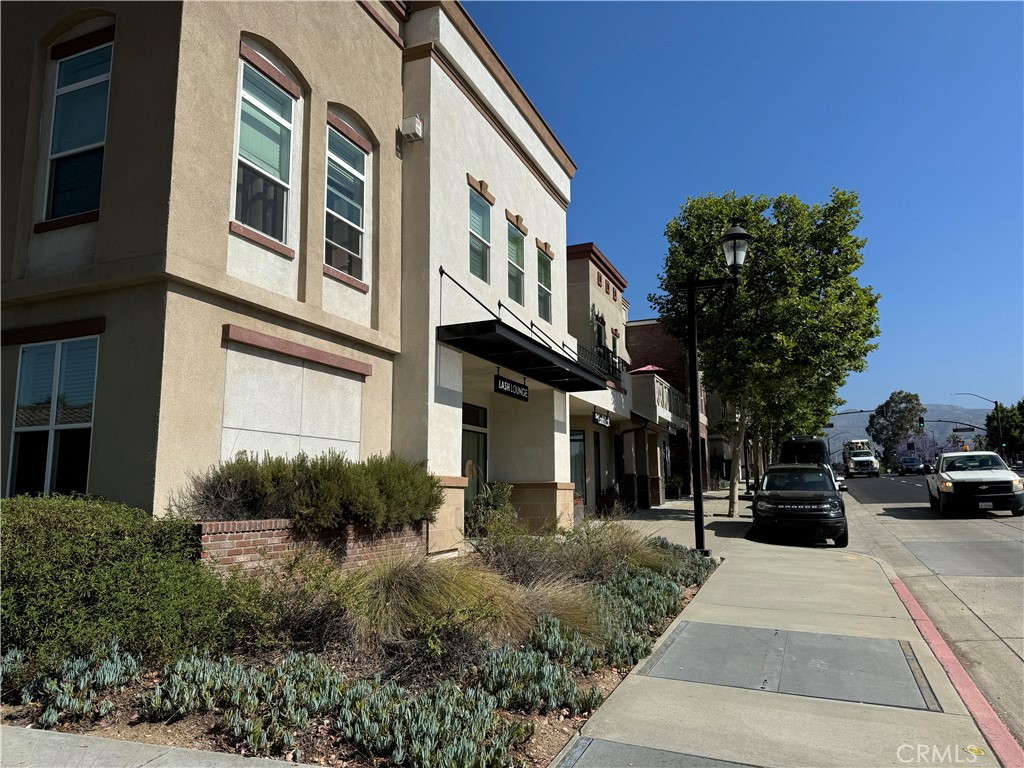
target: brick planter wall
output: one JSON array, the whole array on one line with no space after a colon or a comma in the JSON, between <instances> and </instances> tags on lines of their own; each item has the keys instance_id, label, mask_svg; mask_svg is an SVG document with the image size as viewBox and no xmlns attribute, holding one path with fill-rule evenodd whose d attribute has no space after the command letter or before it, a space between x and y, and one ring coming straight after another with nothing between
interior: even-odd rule
<instances>
[{"instance_id":1,"label":"brick planter wall","mask_svg":"<svg viewBox=\"0 0 1024 768\"><path fill-rule=\"evenodd\" d=\"M233 570L252 571L276 570L282 567L300 546L312 544L334 552L343 571L372 562L380 557L426 554L425 526L421 523L399 529L376 532L363 527L350 525L338 530L325 532L315 537L303 537L294 532L290 519L270 519L196 523L202 546L201 560L222 573Z\"/></svg>"}]
</instances>

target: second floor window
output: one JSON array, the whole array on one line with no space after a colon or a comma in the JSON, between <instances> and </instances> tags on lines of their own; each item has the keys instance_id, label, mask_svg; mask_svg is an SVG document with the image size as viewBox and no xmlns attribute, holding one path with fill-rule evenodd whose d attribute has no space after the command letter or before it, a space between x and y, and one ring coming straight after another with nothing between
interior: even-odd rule
<instances>
[{"instance_id":1,"label":"second floor window","mask_svg":"<svg viewBox=\"0 0 1024 768\"><path fill-rule=\"evenodd\" d=\"M538 315L547 322L551 322L552 316L552 312L551 305L552 301L551 292L551 261L542 250L537 250L537 257L538 279Z\"/></svg>"},{"instance_id":2,"label":"second floor window","mask_svg":"<svg viewBox=\"0 0 1024 768\"><path fill-rule=\"evenodd\" d=\"M520 304L524 304L524 283L525 275L524 234L514 226L510 224L508 228L508 297Z\"/></svg>"},{"instance_id":3,"label":"second floor window","mask_svg":"<svg viewBox=\"0 0 1024 768\"><path fill-rule=\"evenodd\" d=\"M243 67L238 146L238 171L236 187L235 220L281 242L285 242L287 201L290 185L293 117L294 99L287 93L248 63L244 63Z\"/></svg>"},{"instance_id":4,"label":"second floor window","mask_svg":"<svg viewBox=\"0 0 1024 768\"><path fill-rule=\"evenodd\" d=\"M470 190L469 247L470 273L485 281L489 281L490 233L490 204L479 194L474 190Z\"/></svg>"},{"instance_id":5,"label":"second floor window","mask_svg":"<svg viewBox=\"0 0 1024 768\"><path fill-rule=\"evenodd\" d=\"M53 219L99 209L112 54L112 44L108 44L64 58L57 63L56 84L49 151L49 170L47 208L47 218Z\"/></svg>"},{"instance_id":6,"label":"second floor window","mask_svg":"<svg viewBox=\"0 0 1024 768\"><path fill-rule=\"evenodd\" d=\"M363 150L333 127L328 127L328 148L326 192L325 263L359 280L363 280L365 243L368 223L366 206L368 156Z\"/></svg>"}]
</instances>

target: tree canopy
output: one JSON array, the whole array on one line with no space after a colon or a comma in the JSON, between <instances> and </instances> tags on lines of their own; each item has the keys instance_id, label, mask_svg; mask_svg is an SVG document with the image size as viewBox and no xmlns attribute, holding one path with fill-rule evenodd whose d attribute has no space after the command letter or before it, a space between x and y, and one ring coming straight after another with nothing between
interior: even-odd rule
<instances>
[{"instance_id":1,"label":"tree canopy","mask_svg":"<svg viewBox=\"0 0 1024 768\"><path fill-rule=\"evenodd\" d=\"M853 234L861 219L857 194L834 188L827 203L807 204L793 196L738 196L734 193L689 198L665 229L669 247L660 281L661 293L649 296L667 332L686 344L688 327L685 280L692 273L700 280L729 276L718 240L734 218L754 237L735 295L726 290L702 292L697 299L698 342L705 389L718 393L737 415L740 427L732 447L735 458L745 425L770 446L792 433L819 433L841 400L837 393L849 373L866 369L866 355L878 345L871 342L878 334L878 295L853 275L862 264L866 240Z\"/></svg>"},{"instance_id":2,"label":"tree canopy","mask_svg":"<svg viewBox=\"0 0 1024 768\"><path fill-rule=\"evenodd\" d=\"M896 452L900 444L912 435L923 433L918 420L923 417L926 411L917 394L899 390L891 393L888 399L877 407L869 417L866 431L875 443L882 446L884 462L891 467L895 461ZM948 441L953 445L953 439L960 437L955 433Z\"/></svg>"},{"instance_id":3,"label":"tree canopy","mask_svg":"<svg viewBox=\"0 0 1024 768\"><path fill-rule=\"evenodd\" d=\"M998 404L986 415L985 424L988 444L995 450L999 450L1005 455L1018 456L1024 452L1024 398L1013 405Z\"/></svg>"}]
</instances>

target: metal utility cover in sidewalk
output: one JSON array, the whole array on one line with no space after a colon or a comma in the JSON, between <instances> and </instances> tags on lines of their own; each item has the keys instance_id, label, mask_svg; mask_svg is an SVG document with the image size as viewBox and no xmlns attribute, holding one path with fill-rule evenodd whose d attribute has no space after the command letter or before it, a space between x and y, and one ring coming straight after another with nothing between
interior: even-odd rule
<instances>
[{"instance_id":1,"label":"metal utility cover in sidewalk","mask_svg":"<svg viewBox=\"0 0 1024 768\"><path fill-rule=\"evenodd\" d=\"M834 635L684 621L670 639L648 663L642 673L655 677L847 701L926 710L939 708L909 646L895 640Z\"/></svg>"}]
</instances>

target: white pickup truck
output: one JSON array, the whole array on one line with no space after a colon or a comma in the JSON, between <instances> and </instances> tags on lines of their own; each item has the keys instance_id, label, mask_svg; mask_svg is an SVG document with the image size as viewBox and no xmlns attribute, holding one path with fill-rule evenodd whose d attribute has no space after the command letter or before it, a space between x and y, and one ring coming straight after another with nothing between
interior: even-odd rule
<instances>
[{"instance_id":1,"label":"white pickup truck","mask_svg":"<svg viewBox=\"0 0 1024 768\"><path fill-rule=\"evenodd\" d=\"M999 455L993 452L972 451L941 454L936 462L933 473L926 475L928 497L931 508L946 516L956 511L969 512L1007 510L1015 516L1024 515L1024 480L1008 468Z\"/></svg>"},{"instance_id":2,"label":"white pickup truck","mask_svg":"<svg viewBox=\"0 0 1024 768\"><path fill-rule=\"evenodd\" d=\"M854 477L859 474L876 477L880 477L880 466L878 461L871 450L852 450L847 453L846 464L846 475L849 477Z\"/></svg>"}]
</instances>

